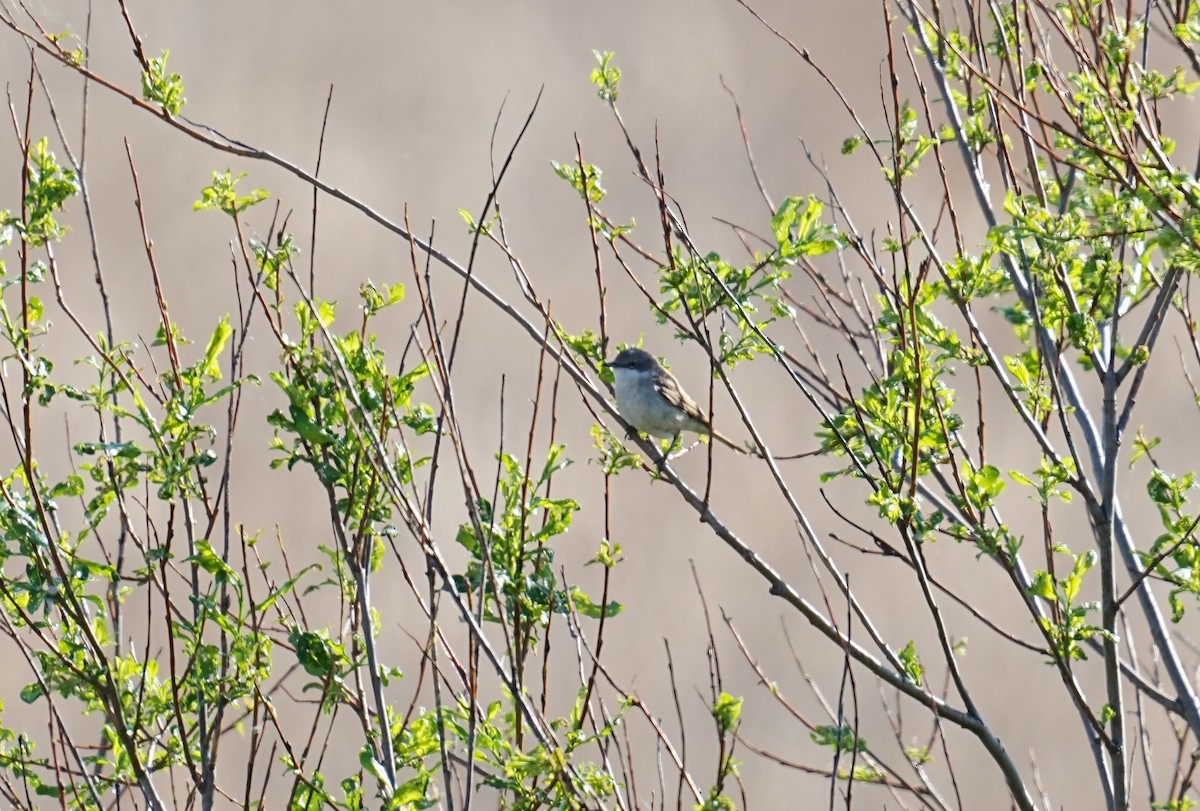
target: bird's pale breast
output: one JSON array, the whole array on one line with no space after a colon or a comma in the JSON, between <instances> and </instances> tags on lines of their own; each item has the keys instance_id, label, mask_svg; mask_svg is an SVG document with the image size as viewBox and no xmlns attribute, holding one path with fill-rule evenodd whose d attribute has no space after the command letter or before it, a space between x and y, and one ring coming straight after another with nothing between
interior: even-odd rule
<instances>
[{"instance_id":1,"label":"bird's pale breast","mask_svg":"<svg viewBox=\"0 0 1200 811\"><path fill-rule=\"evenodd\" d=\"M670 438L685 428L683 413L667 404L656 390L649 375L629 369L615 368L614 373L614 385L618 408L623 419L639 430L663 438Z\"/></svg>"}]
</instances>

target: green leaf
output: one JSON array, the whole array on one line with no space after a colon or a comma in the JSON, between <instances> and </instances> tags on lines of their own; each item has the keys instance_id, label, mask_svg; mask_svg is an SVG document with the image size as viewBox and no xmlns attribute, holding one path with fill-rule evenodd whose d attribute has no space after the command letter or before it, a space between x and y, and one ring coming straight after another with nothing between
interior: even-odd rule
<instances>
[{"instance_id":1,"label":"green leaf","mask_svg":"<svg viewBox=\"0 0 1200 811\"><path fill-rule=\"evenodd\" d=\"M1015 470L1011 470L1009 474L1012 479L1020 484L1031 486L1035 486L1035 483L1028 477L1019 471Z\"/></svg>"},{"instance_id":2,"label":"green leaf","mask_svg":"<svg viewBox=\"0 0 1200 811\"><path fill-rule=\"evenodd\" d=\"M1040 597L1049 601L1056 601L1057 599L1053 577L1046 571L1038 570L1035 575L1034 580L1029 589L1029 593L1033 596Z\"/></svg>"},{"instance_id":3,"label":"green leaf","mask_svg":"<svg viewBox=\"0 0 1200 811\"><path fill-rule=\"evenodd\" d=\"M394 788L383 766L374 756L370 745L365 745L359 752L359 764L378 781L385 796L391 798Z\"/></svg>"},{"instance_id":4,"label":"green leaf","mask_svg":"<svg viewBox=\"0 0 1200 811\"><path fill-rule=\"evenodd\" d=\"M298 582L307 572L321 569L320 565L314 563L306 566L280 586L273 590L271 594L255 607L255 613L261 613L273 606L277 599L293 590L293 589Z\"/></svg>"},{"instance_id":5,"label":"green leaf","mask_svg":"<svg viewBox=\"0 0 1200 811\"><path fill-rule=\"evenodd\" d=\"M1069 604L1074 602L1082 583L1084 574L1096 563L1098 553L1092 549L1076 558L1072 573L1063 582L1063 592L1065 601Z\"/></svg>"},{"instance_id":6,"label":"green leaf","mask_svg":"<svg viewBox=\"0 0 1200 811\"><path fill-rule=\"evenodd\" d=\"M219 357L232 333L229 316L227 314L219 323L209 340L200 373L213 380L221 379Z\"/></svg>"},{"instance_id":7,"label":"green leaf","mask_svg":"<svg viewBox=\"0 0 1200 811\"><path fill-rule=\"evenodd\" d=\"M582 171L576 164L564 164L551 160L550 162L555 173L561 178L570 182L578 193L593 203L599 203L607 193L601 183L602 171L599 167L589 164L584 164Z\"/></svg>"},{"instance_id":8,"label":"green leaf","mask_svg":"<svg viewBox=\"0 0 1200 811\"><path fill-rule=\"evenodd\" d=\"M315 632L294 630L289 635L289 641L294 647L298 661L308 674L317 677L325 677L331 675L338 659L332 644L324 635Z\"/></svg>"},{"instance_id":9,"label":"green leaf","mask_svg":"<svg viewBox=\"0 0 1200 811\"><path fill-rule=\"evenodd\" d=\"M166 66L170 51L163 49L161 57L149 59L148 69L142 73L142 89L143 99L160 105L163 113L170 116L178 115L186 101L180 74L173 72L167 73Z\"/></svg>"},{"instance_id":10,"label":"green leaf","mask_svg":"<svg viewBox=\"0 0 1200 811\"><path fill-rule=\"evenodd\" d=\"M1098 558L1098 554L1096 550L1092 549L1077 557L1073 569L1073 575L1081 576L1094 566Z\"/></svg>"},{"instance_id":11,"label":"green leaf","mask_svg":"<svg viewBox=\"0 0 1200 811\"><path fill-rule=\"evenodd\" d=\"M597 89L597 95L607 103L614 103L618 97L621 72L616 66L611 64L614 53L608 52L592 51L598 66L591 71L590 80Z\"/></svg>"},{"instance_id":12,"label":"green leaf","mask_svg":"<svg viewBox=\"0 0 1200 811\"><path fill-rule=\"evenodd\" d=\"M822 725L816 727L810 736L814 743L841 751L855 751L862 752L867 750L868 746L864 739L859 738L854 734L854 730L848 726Z\"/></svg>"},{"instance_id":13,"label":"green leaf","mask_svg":"<svg viewBox=\"0 0 1200 811\"><path fill-rule=\"evenodd\" d=\"M235 177L228 168L224 173L212 172L212 184L201 189L201 198L193 203L193 210L219 210L231 216L244 212L248 208L261 202L270 196L266 190L256 189L252 190L249 195L238 196L236 192L237 185L246 173L240 173Z\"/></svg>"},{"instance_id":14,"label":"green leaf","mask_svg":"<svg viewBox=\"0 0 1200 811\"><path fill-rule=\"evenodd\" d=\"M396 790L391 799L391 807L404 809L422 807L417 804L424 800L428 791L429 779L428 775L420 775L405 782Z\"/></svg>"},{"instance_id":15,"label":"green leaf","mask_svg":"<svg viewBox=\"0 0 1200 811\"><path fill-rule=\"evenodd\" d=\"M1173 488L1174 477L1160 470L1156 469L1152 474L1147 486L1147 491L1152 501L1159 504L1170 504L1176 501Z\"/></svg>"},{"instance_id":16,"label":"green leaf","mask_svg":"<svg viewBox=\"0 0 1200 811\"><path fill-rule=\"evenodd\" d=\"M824 205L814 197L810 196L806 198L788 197L780 205L772 219L771 227L782 258L791 259L801 256L817 256L837 248L836 231L831 227L820 223Z\"/></svg>"},{"instance_id":17,"label":"green leaf","mask_svg":"<svg viewBox=\"0 0 1200 811\"><path fill-rule=\"evenodd\" d=\"M921 665L915 649L915 645L913 641L909 641L900 652L899 658L904 670L904 672L908 680L915 684L920 684L922 678L925 671L923 665Z\"/></svg>"},{"instance_id":18,"label":"green leaf","mask_svg":"<svg viewBox=\"0 0 1200 811\"><path fill-rule=\"evenodd\" d=\"M198 539L195 544L196 548L196 553L185 560L194 563L202 569L215 577L218 582L226 582L238 583L237 573L223 561L213 549L208 540Z\"/></svg>"},{"instance_id":19,"label":"green leaf","mask_svg":"<svg viewBox=\"0 0 1200 811\"><path fill-rule=\"evenodd\" d=\"M316 446L328 445L335 442L335 437L312 420L305 409L293 405L288 407L295 431L304 440Z\"/></svg>"},{"instance_id":20,"label":"green leaf","mask_svg":"<svg viewBox=\"0 0 1200 811\"><path fill-rule=\"evenodd\" d=\"M721 734L728 734L737 726L744 701L743 697L734 697L722 692L713 706L712 711Z\"/></svg>"},{"instance_id":21,"label":"green leaf","mask_svg":"<svg viewBox=\"0 0 1200 811\"><path fill-rule=\"evenodd\" d=\"M577 587L573 587L570 593L571 603L579 613L592 619L598 619L602 617L615 617L623 611L623 606L619 602L610 601L602 606L595 603Z\"/></svg>"},{"instance_id":22,"label":"green leaf","mask_svg":"<svg viewBox=\"0 0 1200 811\"><path fill-rule=\"evenodd\" d=\"M1004 489L1006 482L1002 479L999 469L993 465L985 465L976 470L972 470L969 462L965 459L962 464L962 475L966 483L966 495L972 505L979 509L985 509L993 505L996 496Z\"/></svg>"},{"instance_id":23,"label":"green leaf","mask_svg":"<svg viewBox=\"0 0 1200 811\"><path fill-rule=\"evenodd\" d=\"M1147 454L1160 444L1162 440L1160 437L1147 438L1139 428L1133 443L1134 451L1130 460L1130 468L1143 456Z\"/></svg>"}]
</instances>

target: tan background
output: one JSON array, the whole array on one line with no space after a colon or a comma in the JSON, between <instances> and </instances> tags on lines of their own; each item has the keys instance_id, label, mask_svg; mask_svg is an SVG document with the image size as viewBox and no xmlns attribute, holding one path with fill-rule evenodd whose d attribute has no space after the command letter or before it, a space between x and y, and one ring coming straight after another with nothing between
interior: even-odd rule
<instances>
[{"instance_id":1,"label":"tan background","mask_svg":"<svg viewBox=\"0 0 1200 811\"><path fill-rule=\"evenodd\" d=\"M733 107L719 77L739 95L762 176L774 198L826 191L805 160L799 137L827 162L861 229L882 234L894 217L887 189L865 154L844 159L838 148L853 127L819 77L732 0L553 2L495 3L136 2L130 8L150 55L168 47L189 99L187 117L311 167L328 87L335 86L321 177L397 220L407 211L421 233L436 219L440 247L463 258L468 239L456 209L478 212L489 187L488 144L493 121L508 96L497 142L503 152L544 84L541 106L500 195L512 242L539 290L569 330L597 327L591 250L579 198L549 170L548 160L573 161L577 134L587 160L605 169L606 210L619 220L637 218L644 243L657 248L653 199L635 178L620 132L588 83L593 49L613 50L623 75L620 109L647 155L657 126L670 190L683 205L700 246L740 259L739 245L717 216L766 233L768 214L748 170ZM611 595L627 608L608 630L606 659L625 686L635 688L661 718L673 719L662 640L671 642L697 781L713 774L704 627L688 561L693 560L714 614L726 691L746 696L744 732L750 740L795 761L828 768L830 755L776 705L740 656L716 609L724 608L780 689L817 723L829 723L791 661L783 626L829 701L835 703L841 661L837 651L786 609L663 485L628 473L614 483L612 535L626 550ZM228 221L190 210L211 170L244 170L288 210L308 262L310 192L278 170L212 153L100 89L92 89L88 180L97 208L100 245L122 337L149 339L158 321L136 224L122 138L128 138L149 207L149 222L174 317L201 345L218 317L232 310ZM1054 807L1097 808L1094 765L1055 672L1030 654L992 645L983 627L948 608L955 634L972 640L963 667L984 713L1028 775L1031 748ZM488 472L497 442L500 380L507 376L506 447L522 455L537 357L532 343L479 299L471 300L458 391L477 469ZM886 43L879 3L764 0L755 6L841 83L870 127L879 127ZM233 499L237 519L270 535L275 524L298 559L327 538L328 522L310 474L267 473L263 415L281 403L276 389L267 385L248 394ZM718 449L713 505L735 531L820 602L792 517L759 466ZM350 319L361 279L411 283L406 245L339 203L323 200L316 253L321 294L340 301ZM577 566L595 552L603 532L599 475L590 458L589 419L574 391L564 385L558 437L576 462L555 488L585 504L558 560L597 599L599 572ZM898 565L833 547L883 634L897 648L914 638L940 680L930 624L912 580ZM818 419L812 410L766 363L738 369L736 383L756 403L756 417L779 452L809 450ZM947 542L931 550L937 573L1023 639L1035 633L1001 571ZM674 344L608 262L612 335L671 355L676 369L698 398L704 391L704 359ZM743 774L753 809L825 807L829 784L819 777L780 768L742 749ZM974 741L951 732L951 750L965 809L1008 808L1001 776ZM92 67L128 88L139 78L118 11L101 2L94 17ZM378 588L385 658L411 669L415 650L402 628L420 634L422 623L398 578L395 588ZM58 251L66 274L80 279L72 301L99 328L79 205L72 205L73 236ZM789 479L818 530L864 542L825 508L815 489L822 462L789 466ZM892 765L901 765L872 681L858 673L862 733ZM44 58L42 64L71 137L78 138L79 86ZM0 31L0 67L19 105L29 62L18 38ZM83 32L86 6L66 0L32 6L49 29ZM17 151L6 134L0 156L0 208L16 209ZM448 550L461 515L461 496L445 489L436 525ZM479 264L480 275L510 296L516 292L502 257L486 250ZM995 433L999 466L1036 465L1036 453ZM931 723L919 707L905 703L906 743L924 745ZM879 522L859 508L866 490L833 485L831 495L878 530ZM269 335L259 334L250 356L253 371L268 370L277 354ZM400 345L417 310L409 303L389 314L390 339ZM1036 530L1026 492L1007 502L1014 527ZM653 746L636 736L643 793L652 787ZM878 788L857 786L857 808L898 807ZM680 462L684 474L702 483L703 453ZM571 644L559 628L560 665L569 685ZM63 359L82 350L59 317ZM830 352L847 352L843 342L816 329L812 336ZM248 221L259 234L267 231L271 211L261 206ZM952 798L940 749L930 769ZM734 427L732 406L721 400L717 418ZM406 707L411 688L401 681L392 700ZM34 132L50 132L41 100ZM1082 678L1099 705L1099 683L1087 672ZM444 309L458 285L439 286ZM1179 377L1161 391L1181 393ZM812 291L797 279L797 296Z\"/></svg>"}]
</instances>

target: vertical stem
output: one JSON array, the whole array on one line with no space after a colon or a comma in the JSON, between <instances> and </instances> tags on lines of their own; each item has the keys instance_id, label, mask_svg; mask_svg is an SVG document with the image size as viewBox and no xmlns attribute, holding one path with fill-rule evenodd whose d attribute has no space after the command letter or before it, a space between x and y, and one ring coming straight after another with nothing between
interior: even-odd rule
<instances>
[{"instance_id":1,"label":"vertical stem","mask_svg":"<svg viewBox=\"0 0 1200 811\"><path fill-rule=\"evenodd\" d=\"M1117 424L1116 391L1119 379L1111 364L1103 376L1103 404L1102 408L1104 457L1102 475L1103 493L1098 531L1098 548L1101 576L1101 604L1106 692L1112 716L1109 724L1111 772L1113 781L1111 807L1117 811L1125 811L1128 807L1123 698L1118 656L1116 624L1120 606L1117 600L1115 572L1116 502L1117 455L1120 443L1120 431Z\"/></svg>"},{"instance_id":2,"label":"vertical stem","mask_svg":"<svg viewBox=\"0 0 1200 811\"><path fill-rule=\"evenodd\" d=\"M369 580L366 561L358 560L353 563L353 568L359 605L360 618L368 660L370 682L380 730L380 744L384 770L391 784L388 789L394 789L396 785L394 749L390 731L390 718L386 702L383 695L383 687L379 672L379 664L375 645L373 621L370 609Z\"/></svg>"}]
</instances>

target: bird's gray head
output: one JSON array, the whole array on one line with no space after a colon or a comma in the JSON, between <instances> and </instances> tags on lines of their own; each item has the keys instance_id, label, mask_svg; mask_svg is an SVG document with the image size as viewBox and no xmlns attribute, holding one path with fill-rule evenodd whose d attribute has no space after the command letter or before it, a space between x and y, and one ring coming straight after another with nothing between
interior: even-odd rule
<instances>
[{"instance_id":1,"label":"bird's gray head","mask_svg":"<svg viewBox=\"0 0 1200 811\"><path fill-rule=\"evenodd\" d=\"M631 347L623 350L611 361L606 364L613 369L625 369L636 372L644 373L652 371L659 365L653 355L643 349Z\"/></svg>"}]
</instances>

